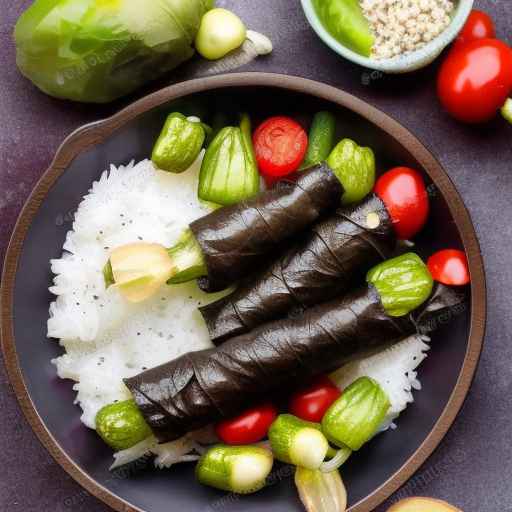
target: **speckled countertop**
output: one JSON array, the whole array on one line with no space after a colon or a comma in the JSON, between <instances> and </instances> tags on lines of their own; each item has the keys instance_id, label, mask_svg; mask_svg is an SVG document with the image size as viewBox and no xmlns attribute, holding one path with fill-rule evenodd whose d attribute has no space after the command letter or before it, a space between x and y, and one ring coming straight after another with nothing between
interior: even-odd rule
<instances>
[{"instance_id":1,"label":"speckled countertop","mask_svg":"<svg viewBox=\"0 0 512 512\"><path fill-rule=\"evenodd\" d=\"M511 312L512 268L511 248L512 244L512 127L498 120L484 127L472 128L455 123L441 111L435 95L435 65L413 75L393 78L369 72L340 59L320 42L307 25L297 0L220 0L219 4L239 12L252 28L270 34L275 45L275 53L239 69L275 72L308 77L345 89L387 112L414 132L437 156L459 189L474 220L485 260L489 295L489 310L486 343L478 372L464 409L440 447L418 473L390 501L409 495L428 495L448 500L466 511L512 512L512 491L509 481L512 470L512 423L512 316ZM130 99L105 107L76 105L52 99L40 93L17 73L11 35L16 19L29 2L1 0L0 90L0 257L2 261L10 233L23 203L65 136L81 124L107 116L128 103ZM107 512L108 508L80 488L51 458L35 437L21 413L3 368L0 364L0 510L7 512ZM475 5L491 14L497 23L499 36L511 43L512 4L510 0L477 0ZM178 79L190 78L191 70L185 67ZM171 82L164 80L139 95Z\"/></svg>"}]
</instances>

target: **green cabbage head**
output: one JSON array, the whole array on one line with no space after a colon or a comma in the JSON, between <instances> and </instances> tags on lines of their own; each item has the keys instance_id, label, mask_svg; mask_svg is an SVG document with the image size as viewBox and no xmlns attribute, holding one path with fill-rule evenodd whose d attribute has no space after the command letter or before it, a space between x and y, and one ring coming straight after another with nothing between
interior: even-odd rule
<instances>
[{"instance_id":1,"label":"green cabbage head","mask_svg":"<svg viewBox=\"0 0 512 512\"><path fill-rule=\"evenodd\" d=\"M16 24L15 33L18 66L21 72L43 91L51 96L85 102L105 103L129 93L143 84L160 76L192 57L194 52L193 43L203 15L213 7L214 0L37 0L22 15Z\"/></svg>"}]
</instances>

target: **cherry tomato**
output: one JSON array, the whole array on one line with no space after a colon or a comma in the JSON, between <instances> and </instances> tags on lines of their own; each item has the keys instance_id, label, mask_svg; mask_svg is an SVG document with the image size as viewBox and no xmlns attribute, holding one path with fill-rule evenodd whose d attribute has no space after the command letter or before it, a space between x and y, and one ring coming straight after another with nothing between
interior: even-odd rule
<instances>
[{"instance_id":1,"label":"cherry tomato","mask_svg":"<svg viewBox=\"0 0 512 512\"><path fill-rule=\"evenodd\" d=\"M470 283L470 277L466 255L463 251L452 249L445 249L434 254L428 259L427 264L429 270L434 280L447 285L464 285Z\"/></svg>"},{"instance_id":2,"label":"cherry tomato","mask_svg":"<svg viewBox=\"0 0 512 512\"><path fill-rule=\"evenodd\" d=\"M443 106L452 116L461 121L469 123L477 123L487 121L494 117L498 110L505 102L512 88L512 50L504 43L494 39L482 39L469 42L457 51L450 52L442 65L439 73L437 86L439 98Z\"/></svg>"},{"instance_id":3,"label":"cherry tomato","mask_svg":"<svg viewBox=\"0 0 512 512\"><path fill-rule=\"evenodd\" d=\"M471 12L463 28L459 34L453 46L453 49L459 49L469 42L480 39L491 38L495 38L496 34L494 23L490 16L484 12L476 9L471 11Z\"/></svg>"},{"instance_id":4,"label":"cherry tomato","mask_svg":"<svg viewBox=\"0 0 512 512\"><path fill-rule=\"evenodd\" d=\"M316 422L320 422L330 405L341 396L341 392L328 377L324 376L314 380L309 386L294 393L291 398L289 404L289 409L292 414L304 420Z\"/></svg>"},{"instance_id":5,"label":"cherry tomato","mask_svg":"<svg viewBox=\"0 0 512 512\"><path fill-rule=\"evenodd\" d=\"M221 421L217 424L215 429L218 436L224 443L231 445L241 445L259 442L267 436L268 429L279 413L277 409L272 403L265 403L255 407L251 408L243 412L237 417Z\"/></svg>"},{"instance_id":6,"label":"cherry tomato","mask_svg":"<svg viewBox=\"0 0 512 512\"><path fill-rule=\"evenodd\" d=\"M296 171L304 159L308 144L308 138L306 132L297 122L290 118L282 116L278 116L267 119L259 126L254 133L253 138L254 147L257 161L260 171L265 178L272 182L279 178L286 176Z\"/></svg>"},{"instance_id":7,"label":"cherry tomato","mask_svg":"<svg viewBox=\"0 0 512 512\"><path fill-rule=\"evenodd\" d=\"M426 222L429 212L429 203L428 196L423 179L419 173L411 168L403 167L396 167L380 176L375 186L375 192L382 200L386 206L392 220L394 228L398 238L402 240L410 239L420 231Z\"/></svg>"}]
</instances>

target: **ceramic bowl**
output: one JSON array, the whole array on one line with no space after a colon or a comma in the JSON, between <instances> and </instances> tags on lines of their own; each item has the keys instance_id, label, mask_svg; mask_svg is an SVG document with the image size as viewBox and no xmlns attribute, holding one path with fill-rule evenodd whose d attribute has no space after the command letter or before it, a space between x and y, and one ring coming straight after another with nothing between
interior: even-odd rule
<instances>
[{"instance_id":1,"label":"ceramic bowl","mask_svg":"<svg viewBox=\"0 0 512 512\"><path fill-rule=\"evenodd\" d=\"M312 28L325 44L341 56L359 65L386 73L397 74L411 72L422 68L434 61L449 44L453 41L464 25L472 9L474 0L458 0L451 22L445 30L433 40L421 48L413 52L388 59L376 59L363 56L345 46L337 40L329 33L320 20L313 5L313 0L301 0L302 6L307 19Z\"/></svg>"},{"instance_id":2,"label":"ceramic bowl","mask_svg":"<svg viewBox=\"0 0 512 512\"><path fill-rule=\"evenodd\" d=\"M112 452L95 433L80 422L81 409L74 404L73 382L59 379L51 360L63 353L57 341L47 339L48 306L54 298L48 290L52 279L49 260L59 257L74 212L91 185L111 163L118 165L147 158L168 113L177 110L206 117L219 110L231 114L246 110L256 124L269 115L290 114L307 126L315 112L325 109L333 112L337 119L338 137L349 136L375 150L379 170L403 164L418 169L424 176L431 198L430 222L416 241L416 250L424 257L443 247L463 247L468 257L472 281L466 307L450 313L433 334L429 356L418 369L423 389L414 393L415 401L398 420L398 428L379 435L349 460L343 471L351 512L369 512L403 484L436 448L454 420L466 396L478 362L484 336L486 295L482 259L472 222L460 196L436 158L405 128L385 114L353 96L327 85L299 78L259 73L241 73L196 80L168 87L134 103L111 118L81 128L67 138L32 193L19 218L8 248L2 277L1 300L1 334L3 354L9 376L24 412L35 432L54 457L84 488L120 512L163 512L228 510L232 512L304 512L294 487L292 467L277 465L267 487L252 496L234 497L200 484L194 478L194 464L183 464L164 471L137 467L134 471L111 473Z\"/></svg>"}]
</instances>

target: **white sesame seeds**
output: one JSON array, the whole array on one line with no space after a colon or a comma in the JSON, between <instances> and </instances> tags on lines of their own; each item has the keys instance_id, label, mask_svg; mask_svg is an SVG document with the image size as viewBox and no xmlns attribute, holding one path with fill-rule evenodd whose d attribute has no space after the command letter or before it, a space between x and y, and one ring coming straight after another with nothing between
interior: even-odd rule
<instances>
[{"instance_id":1,"label":"white sesame seeds","mask_svg":"<svg viewBox=\"0 0 512 512\"><path fill-rule=\"evenodd\" d=\"M377 59L383 59L390 58L419 49L439 35L449 24L451 20L450 16L454 8L454 0L360 0L363 11L370 24L371 29L375 37L375 41L372 51L372 56Z\"/></svg>"}]
</instances>

